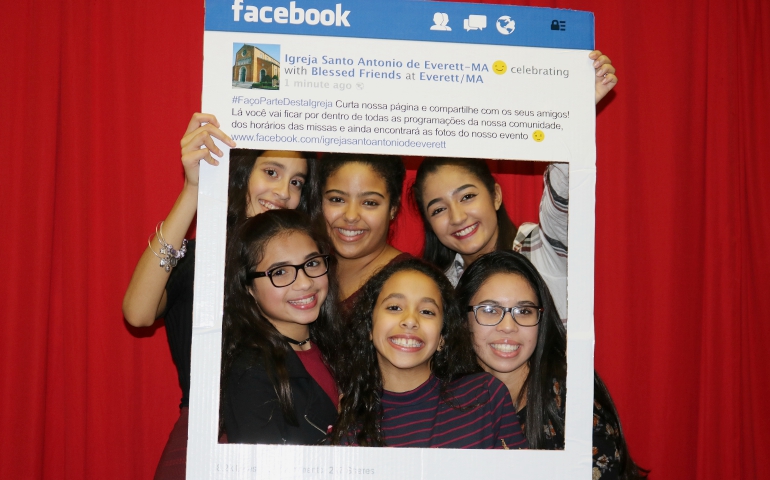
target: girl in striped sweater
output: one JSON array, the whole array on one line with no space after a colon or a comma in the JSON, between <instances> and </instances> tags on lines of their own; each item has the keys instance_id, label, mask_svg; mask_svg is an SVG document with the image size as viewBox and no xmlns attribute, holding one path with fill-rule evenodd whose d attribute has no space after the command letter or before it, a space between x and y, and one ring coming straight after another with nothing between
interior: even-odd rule
<instances>
[{"instance_id":1,"label":"girl in striped sweater","mask_svg":"<svg viewBox=\"0 0 770 480\"><path fill-rule=\"evenodd\" d=\"M386 266L367 282L353 307L346 343L340 350L342 366L340 414L331 434L331 444L425 448L525 448L527 444L517 420L510 396L504 385L489 374L481 373L476 361L469 330L454 300L452 286L441 272L421 260L411 259Z\"/></svg>"}]
</instances>

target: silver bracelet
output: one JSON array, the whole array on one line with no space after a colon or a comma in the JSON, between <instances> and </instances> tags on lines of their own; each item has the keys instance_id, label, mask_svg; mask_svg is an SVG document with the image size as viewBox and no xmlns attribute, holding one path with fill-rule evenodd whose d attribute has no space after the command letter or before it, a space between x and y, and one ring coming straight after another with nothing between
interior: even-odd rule
<instances>
[{"instance_id":1,"label":"silver bracelet","mask_svg":"<svg viewBox=\"0 0 770 480\"><path fill-rule=\"evenodd\" d=\"M183 239L181 248L177 250L170 244L166 242L162 232L163 220L156 225L156 238L161 246L160 253L157 253L152 247L151 242L152 234L148 239L148 245L155 256L160 259L160 267L164 268L166 272L170 272L171 268L176 267L180 258L184 257L187 251L187 239Z\"/></svg>"}]
</instances>

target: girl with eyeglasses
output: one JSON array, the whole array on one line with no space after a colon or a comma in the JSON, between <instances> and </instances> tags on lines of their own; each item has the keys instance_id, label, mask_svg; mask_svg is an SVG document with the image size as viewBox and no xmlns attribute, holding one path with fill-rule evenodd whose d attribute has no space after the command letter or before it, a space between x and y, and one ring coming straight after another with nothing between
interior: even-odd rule
<instances>
[{"instance_id":1,"label":"girl with eyeglasses","mask_svg":"<svg viewBox=\"0 0 770 480\"><path fill-rule=\"evenodd\" d=\"M236 144L220 129L217 119L211 114L195 113L192 118L181 141L181 161L184 172L184 185L174 205L152 235L134 271L123 301L123 311L126 322L135 327L150 327L159 318L164 318L171 355L176 367L181 391L180 413L162 453L155 475L155 480L185 478L189 403L192 330L193 288L196 247L195 239L183 240L197 212L200 162L205 162L215 166L219 164L217 157L224 153L214 144L214 137L233 148ZM313 157L305 152L234 149L230 150L227 223L228 237L236 226L247 218L268 210L297 208L306 212L314 165Z\"/></svg>"},{"instance_id":2,"label":"girl with eyeglasses","mask_svg":"<svg viewBox=\"0 0 770 480\"><path fill-rule=\"evenodd\" d=\"M337 284L334 278L330 242L324 230L313 227L308 217L298 211L278 210L263 213L249 219L240 227L227 247L222 360L220 419L230 443L253 443L306 445L322 443L329 428L336 421L338 396L332 371L333 353L339 342L335 332Z\"/></svg>"},{"instance_id":3,"label":"girl with eyeglasses","mask_svg":"<svg viewBox=\"0 0 770 480\"><path fill-rule=\"evenodd\" d=\"M331 444L423 448L457 448L510 449L527 448L506 386L488 373L479 373L467 325L458 308L451 285L441 272L423 261L413 258L388 265L373 276L362 289L353 307L352 319L346 331L342 361L348 371L340 385L341 394L340 415L331 435Z\"/></svg>"},{"instance_id":4,"label":"girl with eyeglasses","mask_svg":"<svg viewBox=\"0 0 770 480\"><path fill-rule=\"evenodd\" d=\"M506 384L515 403L518 415L531 449L564 449L566 378L566 330L560 319L545 281L530 261L519 253L508 251L496 251L480 257L465 271L456 289L458 299L466 312L478 361L482 368ZM635 464L628 451L616 409L607 389L599 376L594 374L593 479L633 479L646 477L646 472Z\"/></svg>"}]
</instances>

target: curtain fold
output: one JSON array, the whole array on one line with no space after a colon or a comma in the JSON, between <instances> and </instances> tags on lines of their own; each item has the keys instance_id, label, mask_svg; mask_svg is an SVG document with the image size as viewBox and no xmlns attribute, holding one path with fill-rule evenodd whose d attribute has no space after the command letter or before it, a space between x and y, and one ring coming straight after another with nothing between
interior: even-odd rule
<instances>
[{"instance_id":1,"label":"curtain fold","mask_svg":"<svg viewBox=\"0 0 770 480\"><path fill-rule=\"evenodd\" d=\"M45 2L33 0L0 4L0 39L3 45L0 103L5 160L0 177L0 210L5 240L0 256L4 279L0 293L0 432L0 478L150 478L177 414L180 393L162 322L149 329L131 329L121 317L121 298L147 239L174 202L183 182L178 143L191 114L200 108L204 2ZM770 5L762 0L640 3L605 0L531 1L525 4L595 11L597 44L617 66L620 83L599 109L597 128L596 282L596 365L617 404L631 451L640 465L653 470L653 478L759 478L770 466L761 449L770 420L763 407L770 370L767 363L770 257L762 247L770 232L770 95L766 89L770 74ZM537 173L502 168L498 175L506 190L536 192L542 180ZM393 243L416 254L410 230L422 230L418 217L407 212L399 220ZM508 207L516 222L535 220L537 203Z\"/></svg>"}]
</instances>

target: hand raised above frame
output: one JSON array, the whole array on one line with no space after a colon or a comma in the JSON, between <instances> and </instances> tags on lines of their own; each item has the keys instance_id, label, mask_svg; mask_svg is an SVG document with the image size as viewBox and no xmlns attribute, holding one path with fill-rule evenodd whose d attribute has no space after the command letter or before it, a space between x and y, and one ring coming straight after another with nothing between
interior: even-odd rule
<instances>
[{"instance_id":1,"label":"hand raised above frame","mask_svg":"<svg viewBox=\"0 0 770 480\"><path fill-rule=\"evenodd\" d=\"M599 50L594 50L588 56L594 61L593 65L595 69L595 103L598 104L618 82L618 78L615 74L616 70L612 64L610 59Z\"/></svg>"},{"instance_id":2,"label":"hand raised above frame","mask_svg":"<svg viewBox=\"0 0 770 480\"><path fill-rule=\"evenodd\" d=\"M199 181L199 167L202 160L215 166L220 162L211 155L220 157L224 154L215 144L214 137L234 148L236 143L227 135L219 129L219 123L214 115L203 113L196 113L192 116L185 133L180 142L181 150L181 158L185 173L185 180L188 185L197 186Z\"/></svg>"}]
</instances>

